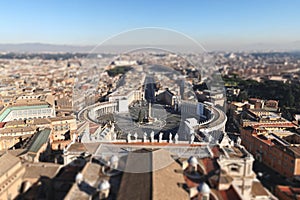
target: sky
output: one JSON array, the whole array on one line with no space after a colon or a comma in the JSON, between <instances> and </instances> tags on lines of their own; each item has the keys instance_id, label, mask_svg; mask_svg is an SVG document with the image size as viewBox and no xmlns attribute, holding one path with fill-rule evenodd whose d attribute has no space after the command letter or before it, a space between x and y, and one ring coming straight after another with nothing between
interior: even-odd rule
<instances>
[{"instance_id":1,"label":"sky","mask_svg":"<svg viewBox=\"0 0 300 200\"><path fill-rule=\"evenodd\" d=\"M2 0L0 5L0 44L15 43L41 43L75 45L95 45L116 34L136 28L151 27L158 27L170 29L183 33L193 38L202 44L211 48L234 47L249 45L254 47L264 45L289 47L300 46L300 1L270 0L200 0L190 1L164 0L156 1L150 0L146 1L138 0L134 1L88 0L12 0L6 1Z\"/></svg>"}]
</instances>

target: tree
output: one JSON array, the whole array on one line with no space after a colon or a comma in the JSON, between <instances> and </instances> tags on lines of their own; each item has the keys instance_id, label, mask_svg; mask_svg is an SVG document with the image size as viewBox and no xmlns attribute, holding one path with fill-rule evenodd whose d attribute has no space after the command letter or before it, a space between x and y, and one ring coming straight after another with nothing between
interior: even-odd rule
<instances>
[{"instance_id":1,"label":"tree","mask_svg":"<svg viewBox=\"0 0 300 200\"><path fill-rule=\"evenodd\" d=\"M238 96L237 99L239 101L247 100L248 98L248 96L247 91L241 91Z\"/></svg>"},{"instance_id":2,"label":"tree","mask_svg":"<svg viewBox=\"0 0 300 200\"><path fill-rule=\"evenodd\" d=\"M284 100L286 103L286 105L290 107L294 105L295 103L295 97L293 95L291 90L288 90L287 94L284 98Z\"/></svg>"}]
</instances>

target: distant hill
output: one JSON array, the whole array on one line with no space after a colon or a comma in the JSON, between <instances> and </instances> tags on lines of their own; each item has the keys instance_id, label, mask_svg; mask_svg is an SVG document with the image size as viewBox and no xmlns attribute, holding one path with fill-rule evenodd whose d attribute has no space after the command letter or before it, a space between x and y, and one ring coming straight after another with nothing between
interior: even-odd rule
<instances>
[{"instance_id":1,"label":"distant hill","mask_svg":"<svg viewBox=\"0 0 300 200\"><path fill-rule=\"evenodd\" d=\"M130 51L136 49L147 47L151 47L152 45L102 45L98 46L96 45L59 45L55 44L35 43L22 43L20 44L0 44L0 52L27 53L91 53L89 52L98 53L121 53ZM295 41L284 44L260 43L233 45L228 45L214 44L216 45L208 44L204 45L207 51L230 51L228 52L237 51L256 51L260 52L279 51L300 51L300 41ZM175 52L199 52L199 48L194 49L184 45L162 45L160 49L164 49Z\"/></svg>"},{"instance_id":2,"label":"distant hill","mask_svg":"<svg viewBox=\"0 0 300 200\"><path fill-rule=\"evenodd\" d=\"M76 45L58 45L54 44L34 43L23 43L21 44L0 44L0 54L1 52L20 53L119 53L128 52L129 50L133 50L141 47L150 46L148 45L98 45L100 46L94 45L88 45L84 46ZM169 49L169 47L174 48L171 46L166 46L166 49Z\"/></svg>"},{"instance_id":3,"label":"distant hill","mask_svg":"<svg viewBox=\"0 0 300 200\"><path fill-rule=\"evenodd\" d=\"M126 52L137 49L152 46L150 45L98 45L100 46L94 45L89 45L84 46L74 45L58 45L54 44L34 43L24 43L20 44L0 44L0 52L4 52L9 53L7 52L18 53L92 53L121 53ZM185 52L190 50L190 48L185 46L180 46L178 47L174 45L163 45L164 49L170 50L174 50L176 52L177 49L181 49L184 53Z\"/></svg>"},{"instance_id":4,"label":"distant hill","mask_svg":"<svg viewBox=\"0 0 300 200\"><path fill-rule=\"evenodd\" d=\"M78 52L83 53L87 53L92 50L95 46L87 46L59 45L48 44L38 43L24 43L22 44L0 44L0 52L6 52L25 53L47 53L51 52L56 53L61 52L65 53L67 52L71 53Z\"/></svg>"}]
</instances>

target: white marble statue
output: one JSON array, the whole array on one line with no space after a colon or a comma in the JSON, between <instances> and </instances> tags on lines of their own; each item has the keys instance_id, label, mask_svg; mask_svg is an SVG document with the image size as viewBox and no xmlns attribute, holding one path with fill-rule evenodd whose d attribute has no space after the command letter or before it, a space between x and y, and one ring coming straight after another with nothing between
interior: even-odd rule
<instances>
[{"instance_id":1,"label":"white marble statue","mask_svg":"<svg viewBox=\"0 0 300 200\"><path fill-rule=\"evenodd\" d=\"M195 135L193 134L191 134L190 139L190 144L193 144L194 143Z\"/></svg>"},{"instance_id":2,"label":"white marble statue","mask_svg":"<svg viewBox=\"0 0 300 200\"><path fill-rule=\"evenodd\" d=\"M172 143L172 135L173 134L169 133L169 143Z\"/></svg>"},{"instance_id":3,"label":"white marble statue","mask_svg":"<svg viewBox=\"0 0 300 200\"><path fill-rule=\"evenodd\" d=\"M161 131L159 134L159 143L163 143L162 142L163 133Z\"/></svg>"},{"instance_id":4,"label":"white marble statue","mask_svg":"<svg viewBox=\"0 0 300 200\"><path fill-rule=\"evenodd\" d=\"M131 133L127 134L127 142L130 143L131 141L131 134L129 134Z\"/></svg>"},{"instance_id":5,"label":"white marble statue","mask_svg":"<svg viewBox=\"0 0 300 200\"><path fill-rule=\"evenodd\" d=\"M112 135L112 139L114 142L117 138L117 135L114 131Z\"/></svg>"},{"instance_id":6,"label":"white marble statue","mask_svg":"<svg viewBox=\"0 0 300 200\"><path fill-rule=\"evenodd\" d=\"M143 137L143 142L146 142L147 138L147 133L145 131Z\"/></svg>"},{"instance_id":7,"label":"white marble statue","mask_svg":"<svg viewBox=\"0 0 300 200\"><path fill-rule=\"evenodd\" d=\"M134 136L135 140L136 142L138 138L138 134L135 132Z\"/></svg>"},{"instance_id":8,"label":"white marble statue","mask_svg":"<svg viewBox=\"0 0 300 200\"><path fill-rule=\"evenodd\" d=\"M241 145L241 138L239 137L237 137L237 144L240 145Z\"/></svg>"},{"instance_id":9,"label":"white marble statue","mask_svg":"<svg viewBox=\"0 0 300 200\"><path fill-rule=\"evenodd\" d=\"M176 145L178 143L178 139L179 137L177 132L174 137L175 143Z\"/></svg>"},{"instance_id":10,"label":"white marble statue","mask_svg":"<svg viewBox=\"0 0 300 200\"><path fill-rule=\"evenodd\" d=\"M151 143L152 142L154 142L154 132L153 130L150 134Z\"/></svg>"}]
</instances>

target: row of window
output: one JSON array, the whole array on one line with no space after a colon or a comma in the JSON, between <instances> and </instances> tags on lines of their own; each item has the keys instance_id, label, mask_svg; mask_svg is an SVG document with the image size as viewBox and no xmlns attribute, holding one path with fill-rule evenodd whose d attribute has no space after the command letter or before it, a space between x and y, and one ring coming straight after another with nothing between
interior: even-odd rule
<instances>
[{"instance_id":1,"label":"row of window","mask_svg":"<svg viewBox=\"0 0 300 200\"><path fill-rule=\"evenodd\" d=\"M3 133L3 135L10 136L20 136L29 134L33 134L34 131L30 132L17 132L7 133Z\"/></svg>"},{"instance_id":2,"label":"row of window","mask_svg":"<svg viewBox=\"0 0 300 200\"><path fill-rule=\"evenodd\" d=\"M12 111L11 115L14 116L18 116L22 117L23 116L34 115L38 114L39 115L43 114L44 115L51 114L52 110L51 107L49 110L49 108L47 109L40 109L26 110Z\"/></svg>"},{"instance_id":3,"label":"row of window","mask_svg":"<svg viewBox=\"0 0 300 200\"><path fill-rule=\"evenodd\" d=\"M37 119L45 118L49 118L52 116L47 115L49 116L41 116L35 117L31 117L27 118L29 117L21 118L14 118L13 121L21 120L25 120L30 119L28 120Z\"/></svg>"},{"instance_id":4,"label":"row of window","mask_svg":"<svg viewBox=\"0 0 300 200\"><path fill-rule=\"evenodd\" d=\"M68 130L69 128L68 124L67 124L63 126L56 126L52 129L55 131L57 131Z\"/></svg>"}]
</instances>

